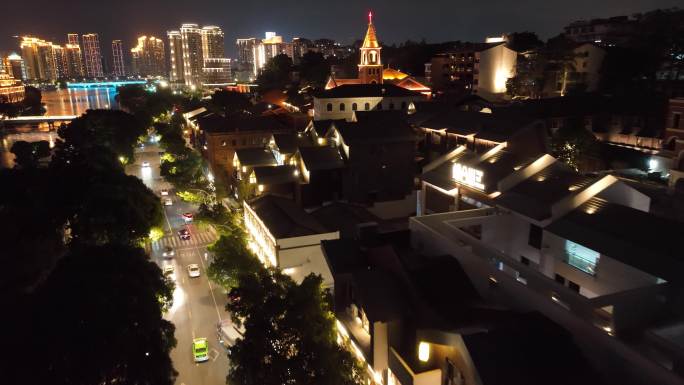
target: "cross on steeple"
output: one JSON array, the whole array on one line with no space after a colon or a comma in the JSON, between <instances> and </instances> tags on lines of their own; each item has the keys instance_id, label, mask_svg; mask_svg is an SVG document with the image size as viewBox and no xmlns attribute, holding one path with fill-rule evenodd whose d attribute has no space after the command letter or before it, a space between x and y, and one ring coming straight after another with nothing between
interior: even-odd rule
<instances>
[{"instance_id":1,"label":"cross on steeple","mask_svg":"<svg viewBox=\"0 0 684 385\"><path fill-rule=\"evenodd\" d=\"M368 17L369 19L369 24L372 24L372 18L373 16L372 11L369 11Z\"/></svg>"}]
</instances>

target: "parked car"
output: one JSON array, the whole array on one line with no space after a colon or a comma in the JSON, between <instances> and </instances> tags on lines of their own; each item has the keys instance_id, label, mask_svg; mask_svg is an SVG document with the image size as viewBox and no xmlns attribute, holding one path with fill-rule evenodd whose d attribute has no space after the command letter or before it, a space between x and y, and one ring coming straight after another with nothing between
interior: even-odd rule
<instances>
[{"instance_id":1,"label":"parked car","mask_svg":"<svg viewBox=\"0 0 684 385\"><path fill-rule=\"evenodd\" d=\"M175 280L175 270L173 265L165 265L163 269L163 275L168 278L172 280Z\"/></svg>"}]
</instances>

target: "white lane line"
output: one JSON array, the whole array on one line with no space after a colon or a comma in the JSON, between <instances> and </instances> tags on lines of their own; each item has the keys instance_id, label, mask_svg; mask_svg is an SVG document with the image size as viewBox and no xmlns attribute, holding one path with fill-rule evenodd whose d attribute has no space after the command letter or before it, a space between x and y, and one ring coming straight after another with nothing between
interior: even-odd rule
<instances>
[{"instance_id":1,"label":"white lane line","mask_svg":"<svg viewBox=\"0 0 684 385\"><path fill-rule=\"evenodd\" d=\"M163 206L164 217L168 226L170 232L173 234L173 229L168 218L168 216L165 208Z\"/></svg>"},{"instance_id":2,"label":"white lane line","mask_svg":"<svg viewBox=\"0 0 684 385\"><path fill-rule=\"evenodd\" d=\"M222 320L217 301L216 300L211 283L209 277L207 277L207 280L211 296L214 303L218 318L219 322L223 321ZM195 248L195 252L196 252L202 266L202 267L206 275L206 268L204 264L203 259L199 250L199 248Z\"/></svg>"}]
</instances>

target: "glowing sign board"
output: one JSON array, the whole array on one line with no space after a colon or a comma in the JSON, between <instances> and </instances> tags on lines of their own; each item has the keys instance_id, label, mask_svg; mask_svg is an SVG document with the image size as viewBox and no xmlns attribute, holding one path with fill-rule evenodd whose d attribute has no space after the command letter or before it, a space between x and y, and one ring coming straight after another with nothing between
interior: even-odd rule
<instances>
[{"instance_id":1,"label":"glowing sign board","mask_svg":"<svg viewBox=\"0 0 684 385\"><path fill-rule=\"evenodd\" d=\"M475 169L459 163L454 163L452 169L452 177L456 182L461 183L468 186L476 188L484 191L486 186L482 183L483 173L481 170Z\"/></svg>"}]
</instances>

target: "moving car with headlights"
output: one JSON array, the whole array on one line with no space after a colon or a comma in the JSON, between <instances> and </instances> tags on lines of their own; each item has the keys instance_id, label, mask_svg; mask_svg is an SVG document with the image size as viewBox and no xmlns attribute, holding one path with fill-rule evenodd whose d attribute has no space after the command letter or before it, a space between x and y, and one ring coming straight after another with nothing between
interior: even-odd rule
<instances>
[{"instance_id":1,"label":"moving car with headlights","mask_svg":"<svg viewBox=\"0 0 684 385\"><path fill-rule=\"evenodd\" d=\"M163 189L160 191L160 195L163 196L168 196L169 194L169 193L168 189Z\"/></svg>"},{"instance_id":2,"label":"moving car with headlights","mask_svg":"<svg viewBox=\"0 0 684 385\"><path fill-rule=\"evenodd\" d=\"M192 346L194 361L197 362L203 362L209 360L208 351L208 342L206 338L194 338Z\"/></svg>"},{"instance_id":3,"label":"moving car with headlights","mask_svg":"<svg viewBox=\"0 0 684 385\"><path fill-rule=\"evenodd\" d=\"M198 264L191 264L187 266L188 273L190 278L195 278L200 276L200 269Z\"/></svg>"},{"instance_id":4,"label":"moving car with headlights","mask_svg":"<svg viewBox=\"0 0 684 385\"><path fill-rule=\"evenodd\" d=\"M192 222L193 218L193 214L189 212L185 212L187 213L183 213L182 216L183 219L186 223L191 222Z\"/></svg>"},{"instance_id":5,"label":"moving car with headlights","mask_svg":"<svg viewBox=\"0 0 684 385\"><path fill-rule=\"evenodd\" d=\"M142 163L142 167L146 168L150 167L150 163L147 161L143 161Z\"/></svg>"},{"instance_id":6,"label":"moving car with headlights","mask_svg":"<svg viewBox=\"0 0 684 385\"><path fill-rule=\"evenodd\" d=\"M165 246L163 249L162 254L163 257L167 258L171 258L175 256L175 252L173 248L169 246Z\"/></svg>"},{"instance_id":7,"label":"moving car with headlights","mask_svg":"<svg viewBox=\"0 0 684 385\"><path fill-rule=\"evenodd\" d=\"M165 198L163 202L165 206L171 206L173 205L173 201L169 198Z\"/></svg>"}]
</instances>

